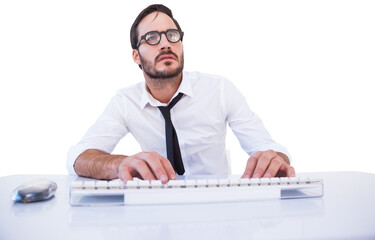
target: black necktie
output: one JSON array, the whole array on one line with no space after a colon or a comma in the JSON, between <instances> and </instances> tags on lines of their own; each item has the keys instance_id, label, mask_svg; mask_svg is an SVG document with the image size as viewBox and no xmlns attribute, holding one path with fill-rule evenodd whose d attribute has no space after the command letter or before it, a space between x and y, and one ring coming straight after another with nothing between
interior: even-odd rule
<instances>
[{"instance_id":1,"label":"black necktie","mask_svg":"<svg viewBox=\"0 0 375 240\"><path fill-rule=\"evenodd\" d=\"M183 94L179 93L170 103L168 106L164 107L160 106L158 107L162 114L165 120L166 145L167 149L167 157L168 159L171 163L174 169L179 175L183 175L185 171L182 160L181 155L179 144L176 132L171 120L170 113L171 108L182 98Z\"/></svg>"}]
</instances>

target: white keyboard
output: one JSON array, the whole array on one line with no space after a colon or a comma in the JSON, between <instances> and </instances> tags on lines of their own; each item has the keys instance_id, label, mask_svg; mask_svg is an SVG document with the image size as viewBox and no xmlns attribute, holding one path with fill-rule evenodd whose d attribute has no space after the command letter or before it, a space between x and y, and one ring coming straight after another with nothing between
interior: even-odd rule
<instances>
[{"instance_id":1,"label":"white keyboard","mask_svg":"<svg viewBox=\"0 0 375 240\"><path fill-rule=\"evenodd\" d=\"M88 179L82 181L78 180L72 182L70 190L70 202L72 206L93 205L142 205L165 204L179 204L233 202L253 201L279 199L317 197L323 196L323 180L298 177L290 178L262 178L242 179L238 177L219 178L171 180L164 185L158 180L152 181L135 179L124 184L121 180L103 181Z\"/></svg>"}]
</instances>

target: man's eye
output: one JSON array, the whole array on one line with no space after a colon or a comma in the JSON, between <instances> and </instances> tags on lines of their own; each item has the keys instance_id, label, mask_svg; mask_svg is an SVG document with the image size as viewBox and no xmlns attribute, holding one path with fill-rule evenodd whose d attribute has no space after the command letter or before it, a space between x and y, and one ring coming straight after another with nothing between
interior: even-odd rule
<instances>
[{"instance_id":1,"label":"man's eye","mask_svg":"<svg viewBox=\"0 0 375 240\"><path fill-rule=\"evenodd\" d=\"M177 40L178 39L178 35L175 33L169 33L168 35L168 39L173 40Z\"/></svg>"},{"instance_id":2,"label":"man's eye","mask_svg":"<svg viewBox=\"0 0 375 240\"><path fill-rule=\"evenodd\" d=\"M152 34L154 35L148 35L146 38L147 41L156 41L158 39L157 35L156 35Z\"/></svg>"}]
</instances>

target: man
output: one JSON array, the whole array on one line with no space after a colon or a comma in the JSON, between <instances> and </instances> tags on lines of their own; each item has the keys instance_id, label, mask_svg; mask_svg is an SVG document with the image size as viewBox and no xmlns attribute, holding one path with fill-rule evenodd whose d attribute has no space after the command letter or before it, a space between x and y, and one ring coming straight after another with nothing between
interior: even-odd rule
<instances>
[{"instance_id":1,"label":"man","mask_svg":"<svg viewBox=\"0 0 375 240\"><path fill-rule=\"evenodd\" d=\"M228 165L225 152L225 137L227 124L231 127L244 150L251 155L242 177L246 178L255 177L294 176L295 172L289 161L287 150L273 141L260 120L249 108L242 94L227 80L222 77L194 72L184 72L183 36L183 32L169 9L162 5L150 5L139 14L131 28L131 39L133 61L142 69L145 81L138 84L119 91L96 122L77 145L71 148L68 155L68 168L71 173L98 179L112 179L119 178L125 181L138 177L151 180L157 179L165 183L176 178L176 171L179 175L228 174ZM120 140L130 131L141 146L142 152L129 156L110 154Z\"/></svg>"}]
</instances>

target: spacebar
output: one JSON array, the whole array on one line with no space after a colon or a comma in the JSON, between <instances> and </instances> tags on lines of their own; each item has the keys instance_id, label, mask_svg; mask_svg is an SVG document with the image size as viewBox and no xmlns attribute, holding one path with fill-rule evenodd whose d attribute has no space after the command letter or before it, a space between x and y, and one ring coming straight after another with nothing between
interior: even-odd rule
<instances>
[{"instance_id":1,"label":"spacebar","mask_svg":"<svg viewBox=\"0 0 375 240\"><path fill-rule=\"evenodd\" d=\"M124 193L124 201L125 205L143 205L166 204L183 204L206 203L231 202L258 201L263 200L280 199L281 193L280 188L269 186L268 187L260 186L256 187L252 186L246 187L240 186L242 187L233 187L189 188L162 188L140 189L126 189Z\"/></svg>"}]
</instances>

